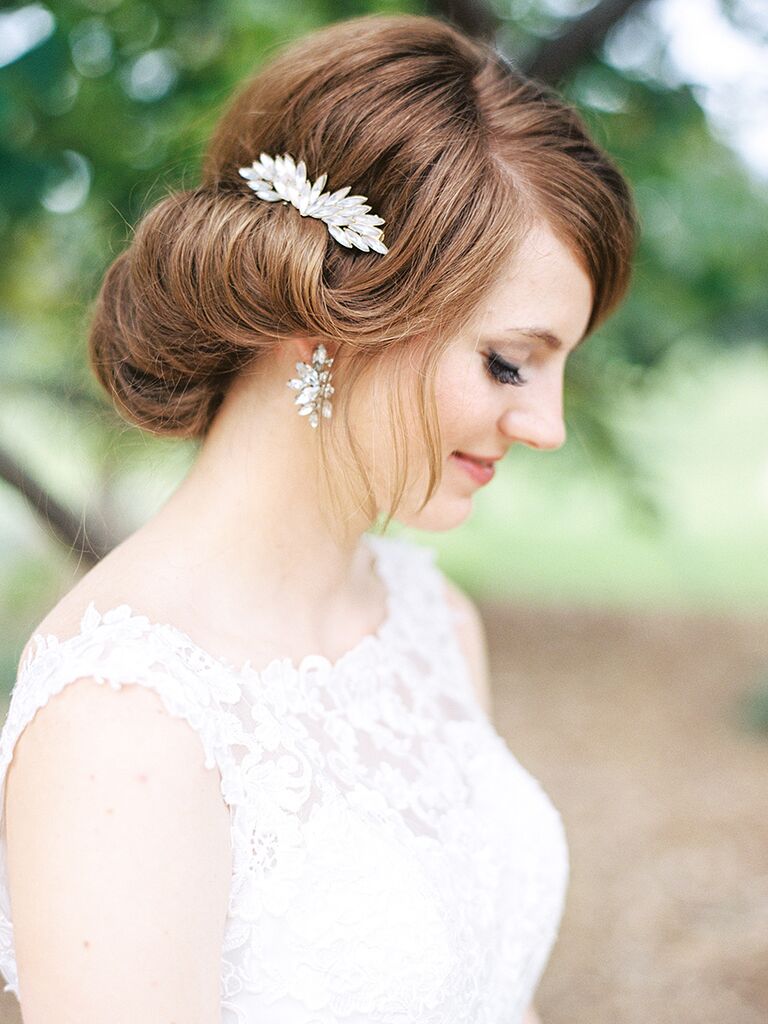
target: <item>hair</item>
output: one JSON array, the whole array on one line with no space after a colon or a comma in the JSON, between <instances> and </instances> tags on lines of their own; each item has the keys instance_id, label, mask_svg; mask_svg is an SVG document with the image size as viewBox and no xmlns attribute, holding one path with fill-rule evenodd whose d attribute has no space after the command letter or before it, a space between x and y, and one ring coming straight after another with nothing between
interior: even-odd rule
<instances>
[{"instance_id":1,"label":"hair","mask_svg":"<svg viewBox=\"0 0 768 1024\"><path fill-rule=\"evenodd\" d=\"M95 302L89 334L90 366L124 418L154 433L203 440L232 381L244 367L255 367L287 337L307 336L326 343L334 355L334 414L318 426L319 462L332 504L343 510L340 488L367 500L372 523L376 517L370 478L349 420L349 401L360 378L385 380L389 416L380 429L390 431L397 468L385 530L402 502L411 456L407 435L415 404L421 428L416 437L430 470L425 505L439 485L442 459L433 385L436 367L449 341L470 319L533 223L542 217L585 269L594 290L588 334L616 307L628 287L637 226L631 191L618 168L590 138L580 114L544 85L518 71L490 44L472 39L439 18L417 15L369 15L336 22L288 44L241 86L220 117L204 154L200 186L166 195L141 218L130 244L109 266ZM385 222L386 255L346 248L331 237L324 222L300 216L291 205L258 201L237 171L264 152L304 159L310 178L326 172L330 190L348 183Z\"/></svg>"}]
</instances>

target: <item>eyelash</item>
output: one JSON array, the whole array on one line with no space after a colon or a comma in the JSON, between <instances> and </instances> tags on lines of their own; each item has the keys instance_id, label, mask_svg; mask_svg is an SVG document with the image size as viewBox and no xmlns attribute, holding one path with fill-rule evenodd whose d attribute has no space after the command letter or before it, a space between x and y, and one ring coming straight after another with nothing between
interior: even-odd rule
<instances>
[{"instance_id":1,"label":"eyelash","mask_svg":"<svg viewBox=\"0 0 768 1024\"><path fill-rule=\"evenodd\" d=\"M492 350L490 350L486 363L489 374L499 383L520 386L526 383L525 379L521 376L519 367L514 366L506 362L499 354Z\"/></svg>"}]
</instances>

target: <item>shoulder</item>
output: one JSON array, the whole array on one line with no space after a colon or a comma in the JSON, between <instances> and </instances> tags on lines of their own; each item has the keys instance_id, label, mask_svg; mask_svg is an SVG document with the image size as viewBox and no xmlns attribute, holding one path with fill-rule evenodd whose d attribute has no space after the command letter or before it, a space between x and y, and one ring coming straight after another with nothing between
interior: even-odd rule
<instances>
[{"instance_id":1,"label":"shoulder","mask_svg":"<svg viewBox=\"0 0 768 1024\"><path fill-rule=\"evenodd\" d=\"M47 611L31 632L23 648L19 661L19 667L24 663L34 646L35 636L54 637L60 641L70 640L80 632L84 617L90 605L93 604L103 613L131 601L131 591L125 581L127 574L120 571L119 564L113 571L111 566L116 557L113 551L83 576Z\"/></svg>"},{"instance_id":2,"label":"shoulder","mask_svg":"<svg viewBox=\"0 0 768 1024\"><path fill-rule=\"evenodd\" d=\"M478 699L483 708L490 717L492 710L492 703L487 648L487 636L482 618L474 601L456 584L441 572L445 598L450 608L459 613L456 617L456 628L459 641L470 668Z\"/></svg>"},{"instance_id":3,"label":"shoulder","mask_svg":"<svg viewBox=\"0 0 768 1024\"><path fill-rule=\"evenodd\" d=\"M404 535L384 536L373 534L369 538L376 551L383 552L394 559L403 559L408 566L415 566L416 570L410 578L415 581L415 592L419 590L424 581L423 571L427 571L430 591L436 586L453 615L458 641L467 663L478 701L488 716L492 715L492 702L487 651L487 639L482 617L473 599L447 576L438 563L435 549L416 542Z\"/></svg>"},{"instance_id":4,"label":"shoulder","mask_svg":"<svg viewBox=\"0 0 768 1024\"><path fill-rule=\"evenodd\" d=\"M39 636L45 637L53 636L62 641L73 637L79 632L86 609L90 601L84 596L78 599L76 588L62 598L55 606L50 609L32 630L23 647L19 660L19 669L26 662L34 647L35 638Z\"/></svg>"},{"instance_id":5,"label":"shoulder","mask_svg":"<svg viewBox=\"0 0 768 1024\"><path fill-rule=\"evenodd\" d=\"M106 623L111 623L111 639L116 641L121 633L127 634L133 632L124 621L128 612L149 622L172 622L176 620L175 605L179 593L189 593L183 588L178 589L176 598L159 571L149 571L153 564L147 552L138 545L132 546L124 541L80 578L42 617L27 638L20 655L17 672L21 671L35 647L35 639L39 637L47 644L67 644L73 652L78 648L81 635L92 628L94 620L100 619L104 627L100 631L102 635L107 634Z\"/></svg>"},{"instance_id":6,"label":"shoulder","mask_svg":"<svg viewBox=\"0 0 768 1024\"><path fill-rule=\"evenodd\" d=\"M91 676L81 675L36 707L18 736L8 774L8 781L22 775L33 788L42 774L52 781L67 766L81 779L85 767L99 765L97 779L112 785L140 777L133 771L140 768L171 785L194 773L200 782L210 778L211 793L216 793L214 775L207 770L199 740L181 719L168 714L157 691L142 685L124 685L113 687Z\"/></svg>"},{"instance_id":7,"label":"shoulder","mask_svg":"<svg viewBox=\"0 0 768 1024\"><path fill-rule=\"evenodd\" d=\"M138 751L154 742L154 752L179 766L184 763L221 784L222 791L235 766L230 745L239 735L239 721L231 709L241 697L238 681L188 651L184 636L132 611L129 604L100 599L101 608L88 590L76 601L74 590L43 618L22 652L0 737L0 788L5 774L20 749L27 764L48 764L67 755L66 743L79 752L93 747L93 758L130 736L129 750Z\"/></svg>"},{"instance_id":8,"label":"shoulder","mask_svg":"<svg viewBox=\"0 0 768 1024\"><path fill-rule=\"evenodd\" d=\"M452 616L459 644L467 663L478 701L489 718L492 714L492 701L487 650L487 638L482 618L474 600L453 581L445 573L438 563L435 549L413 541L405 536L390 537L374 537L374 544L385 543L384 551L393 551L395 557L402 557L407 561L419 567L415 578L421 583L421 571L427 566L431 587L436 576L440 593L450 610L456 614Z\"/></svg>"},{"instance_id":9,"label":"shoulder","mask_svg":"<svg viewBox=\"0 0 768 1024\"><path fill-rule=\"evenodd\" d=\"M0 738L0 787L6 770L11 776L20 763L30 766L31 776L76 754L79 761L91 759L127 766L137 756L174 766L171 775L178 778L182 765L212 780L218 775L207 770L216 766L223 771L223 756L218 743L222 729L213 695L218 691L213 681L198 685L164 641L147 635L140 619L130 616L130 609L124 605L102 615L90 604L83 615L71 616L66 612L46 618L24 649Z\"/></svg>"},{"instance_id":10,"label":"shoulder","mask_svg":"<svg viewBox=\"0 0 768 1024\"><path fill-rule=\"evenodd\" d=\"M155 694L140 686L114 689L82 676L39 709L19 739L8 771L3 814L7 831L7 876L0 884L10 890L15 948L24 989L25 1009L37 1008L36 1021L54 1017L53 1003L83 1006L82 971L89 972L88 1007L99 1008L103 1019L109 998L119 994L134 1010L134 1020L149 1013L148 995L131 989L128 980L146 968L147 948L162 984L181 995L191 971L201 979L212 1011L217 991L220 922L224 919L231 868L229 817L215 773L205 770L198 739L179 721L165 714ZM186 1006L189 1019L198 1011L190 994ZM47 965L55 962L62 969L52 973ZM47 926L48 917L56 922L55 930Z\"/></svg>"}]
</instances>

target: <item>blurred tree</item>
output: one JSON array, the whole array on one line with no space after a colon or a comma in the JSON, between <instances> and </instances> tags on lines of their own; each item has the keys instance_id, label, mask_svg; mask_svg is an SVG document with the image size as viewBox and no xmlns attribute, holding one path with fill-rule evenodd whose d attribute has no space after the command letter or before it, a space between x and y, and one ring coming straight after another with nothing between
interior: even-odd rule
<instances>
[{"instance_id":1,"label":"blurred tree","mask_svg":"<svg viewBox=\"0 0 768 1024\"><path fill-rule=\"evenodd\" d=\"M14 253L0 265L0 342L3 356L0 407L34 409L44 440L17 433L0 419L0 478L17 490L71 552L88 563L97 560L129 525L120 519L117 490L147 454L102 399L86 368L82 341L89 307L105 269L144 210L170 187L185 187L195 180L200 151L221 107L235 84L285 40L332 20L377 11L428 11L453 20L469 32L489 38L524 69L552 81L583 111L595 134L614 155L635 185L643 226L633 293L619 313L573 358L569 415L596 452L620 467L640 498L631 462L602 415L618 388L643 381L639 369L653 365L681 335L694 335L713 348L759 338L768 313L763 269L766 265L766 188L750 178L735 155L713 135L694 90L647 69L632 73L614 63L605 44L630 14L644 43L663 49L663 38L645 0L601 0L597 3L511 0L503 8L457 0L417 3L307 1L300 9L255 2L244 5L190 0L171 5L155 0L62 0L52 9L39 4L5 7L0 17L0 181L0 231L5 252ZM51 465L63 411L77 414L78 445L89 452L90 465L73 477ZM734 0L723 8L744 32L759 33L763 28Z\"/></svg>"}]
</instances>

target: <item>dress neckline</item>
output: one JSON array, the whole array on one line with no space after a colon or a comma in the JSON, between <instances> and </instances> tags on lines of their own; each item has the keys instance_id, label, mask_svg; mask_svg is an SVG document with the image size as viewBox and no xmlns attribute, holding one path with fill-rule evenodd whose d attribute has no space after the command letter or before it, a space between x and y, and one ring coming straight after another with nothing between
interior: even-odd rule
<instances>
[{"instance_id":1,"label":"dress neckline","mask_svg":"<svg viewBox=\"0 0 768 1024\"><path fill-rule=\"evenodd\" d=\"M396 588L391 567L386 556L391 549L388 545L399 543L397 538L363 533L361 537L373 555L373 570L385 591L385 617L377 629L364 635L349 649L333 660L319 653L307 653L297 661L289 655L275 656L261 668L254 668L250 658L238 666L224 656L213 654L194 640L182 629L174 624L155 621L126 603L121 603L100 612L93 600L89 602L82 617L78 632L63 640L54 634L33 633L32 646L23 667L23 673L30 671L41 651L66 647L87 638L94 629L119 623L128 624L161 634L171 641L173 645L193 654L210 668L220 668L241 681L268 676L281 668L295 676L301 676L308 670L320 671L324 675L334 675L366 653L380 652L395 635L404 610L402 585Z\"/></svg>"}]
</instances>

